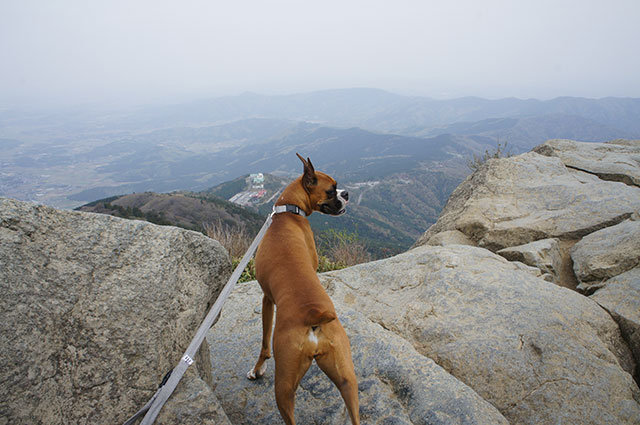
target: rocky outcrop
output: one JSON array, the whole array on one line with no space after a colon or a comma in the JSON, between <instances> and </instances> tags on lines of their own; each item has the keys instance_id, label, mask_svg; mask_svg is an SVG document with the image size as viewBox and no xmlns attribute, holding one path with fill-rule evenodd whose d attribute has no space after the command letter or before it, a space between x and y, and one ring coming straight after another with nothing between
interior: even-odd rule
<instances>
[{"instance_id":1,"label":"rocky outcrop","mask_svg":"<svg viewBox=\"0 0 640 425\"><path fill-rule=\"evenodd\" d=\"M575 244L571 251L571 257L573 261L575 274L580 283L579 288L584 289L602 286L606 280L640 265L640 222L635 215L631 219L610 227L591 233Z\"/></svg>"},{"instance_id":2,"label":"rocky outcrop","mask_svg":"<svg viewBox=\"0 0 640 425\"><path fill-rule=\"evenodd\" d=\"M0 202L0 359L0 424L122 423L146 403L156 389L164 374L176 364L206 313L208 305L218 294L230 271L230 259L218 243L195 232L95 214L63 211L2 198ZM212 391L209 352L204 348L172 397L156 423L229 423Z\"/></svg>"},{"instance_id":3,"label":"rocky outcrop","mask_svg":"<svg viewBox=\"0 0 640 425\"><path fill-rule=\"evenodd\" d=\"M603 180L592 174L566 167L560 158L541 155L534 151L515 157L489 160L484 167L467 178L452 194L439 219L417 242L417 246L425 244L434 236L444 231L457 230L463 233L481 246L494 251L548 238L578 239L595 231L618 223L628 218L634 212L640 210L640 188L622 183ZM633 147L640 152L640 141Z\"/></svg>"},{"instance_id":4,"label":"rocky outcrop","mask_svg":"<svg viewBox=\"0 0 640 425\"><path fill-rule=\"evenodd\" d=\"M615 353L620 367L638 380L637 367L631 363L640 363L639 320L640 303L638 267L640 263L640 229L637 219L640 208L640 141L617 141L606 143L584 143L567 140L552 140L527 153L516 157L490 160L480 169L464 181L453 193L439 220L420 239L415 245L444 245L452 249L463 249L449 235L460 233L479 246L495 252L512 261L513 266L522 269L522 263L535 267L549 280L561 285L577 289L592 297L604 310L588 304L584 295L559 293L547 299L543 292L553 290L540 283L538 288L531 287L530 295L546 301L537 308L546 318L524 306L512 312L509 306L517 305L522 297L496 304L481 302L485 307L475 316L476 306L464 309L464 314L471 313L481 323L490 322L494 326L483 331L490 333L503 325L486 318L508 310L503 323L516 321L520 311L531 317L535 339L589 323L610 352ZM600 377L590 371L582 377L568 370L558 371L545 363L564 352L572 361L585 355L565 352L578 348L572 336L558 336L565 346L556 348L553 343L532 342L534 353L540 354L543 364L530 363L543 393L555 386L559 390L558 397L576 395L570 386L590 385L600 389L603 381L612 383L617 380ZM460 365L454 362L447 369L496 405L511 422L517 412L527 412L496 395L477 390ZM610 405L635 406L629 423L639 423L637 385L629 383L632 399L610 401ZM433 359L443 366L460 351L448 348L443 359L438 348L442 343L425 343ZM525 413L545 424L557 422L545 407L546 419L533 412ZM607 423L618 419L595 416L591 419L579 419L575 423ZM524 383L531 382L511 370L504 374ZM555 331L535 332L549 319ZM462 311L441 325L450 327L463 316ZM488 279L478 270L471 280L486 283ZM502 281L513 287L518 280L506 275ZM601 360L606 358L592 351L594 345L586 343L585 348ZM455 288L441 291L465 294L466 288ZM458 282L465 275L457 272L449 281ZM497 362L500 371L504 364L515 364L512 359ZM523 322L513 328L525 331L528 326ZM549 347L550 353L542 356L541 346ZM595 415L591 405L579 407ZM501 347L494 350L502 355L509 350ZM526 348L527 337L523 337L519 345ZM577 403L566 401L566 407L572 409ZM476 294L486 294L490 290L483 288ZM524 397L525 401L539 390L535 390ZM621 393L619 386L608 394ZM611 323L617 323L619 333L611 327ZM523 418L517 417L515 422L528 423ZM480 370L492 370L488 365L482 365ZM601 319L595 320L587 315L597 315ZM517 388L512 388L510 394L517 394ZM537 305L533 298L528 304ZM474 359L473 365L483 364ZM607 337L602 331L609 328ZM633 360L626 355L633 353ZM460 331L454 333L457 340Z\"/></svg>"},{"instance_id":5,"label":"rocky outcrop","mask_svg":"<svg viewBox=\"0 0 640 425\"><path fill-rule=\"evenodd\" d=\"M607 143L584 143L563 139L554 139L546 142L533 150L543 155L560 158L564 165L570 168L593 174L604 180L617 181L640 187L640 140L617 140Z\"/></svg>"},{"instance_id":6,"label":"rocky outcrop","mask_svg":"<svg viewBox=\"0 0 640 425\"><path fill-rule=\"evenodd\" d=\"M505 418L490 404L468 387L418 351L406 340L370 320L346 304L339 301L337 307L341 320L350 338L354 363L358 376L361 420L363 424L508 424ZM275 404L273 385L273 360L268 361L268 372L258 381L247 381L246 372L255 364L261 342L261 320L260 309L262 294L257 282L250 282L237 288L224 308L220 319L209 334L213 372L216 379L215 391L231 421L238 424L270 425L282 423ZM302 381L296 395L296 418L298 423L339 424L349 423L345 406L336 388L314 363Z\"/></svg>"},{"instance_id":7,"label":"rocky outcrop","mask_svg":"<svg viewBox=\"0 0 640 425\"><path fill-rule=\"evenodd\" d=\"M608 423L635 424L640 420L640 391L632 378L634 361L616 323L608 313L587 297L535 277L507 260L484 249L458 245L442 247L419 247L396 257L325 274L321 277L335 302L359 310L367 318L407 340L421 354L433 360L497 408L510 423L527 424L563 423L598 424Z\"/></svg>"},{"instance_id":8,"label":"rocky outcrop","mask_svg":"<svg viewBox=\"0 0 640 425\"><path fill-rule=\"evenodd\" d=\"M510 158L492 159L463 182L453 193L437 222L417 241L416 245L443 245L461 243L481 246L515 261L520 261L538 268L556 283L569 287L587 289L606 279L631 268L640 262L637 244L638 238L624 232L631 231L635 236L637 222L625 222L640 212L640 188L636 185L640 171L640 141L617 141L606 143L586 143L567 140L550 140L529 153ZM596 248L596 237L607 246ZM616 267L601 261L621 262ZM614 257L618 260L608 260L604 257ZM467 238L471 242L460 242ZM611 236L618 238L605 240Z\"/></svg>"},{"instance_id":9,"label":"rocky outcrop","mask_svg":"<svg viewBox=\"0 0 640 425\"><path fill-rule=\"evenodd\" d=\"M610 279L606 281L602 288L590 297L607 310L619 324L623 336L629 345L634 355L635 359L640 359L640 266ZM640 368L637 364L635 377L637 382L640 382Z\"/></svg>"}]
</instances>

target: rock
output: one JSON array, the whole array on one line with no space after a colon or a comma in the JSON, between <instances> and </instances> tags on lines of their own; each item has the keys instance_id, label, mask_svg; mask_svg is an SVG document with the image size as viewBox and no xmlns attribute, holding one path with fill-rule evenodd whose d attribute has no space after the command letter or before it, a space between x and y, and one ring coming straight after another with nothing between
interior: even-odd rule
<instances>
[{"instance_id":1,"label":"rock","mask_svg":"<svg viewBox=\"0 0 640 425\"><path fill-rule=\"evenodd\" d=\"M153 394L164 374L177 363L207 311L208 305L219 293L230 271L230 259L220 244L198 233L171 227L161 227L144 222L119 219L104 215L66 211L0 198L0 342L0 381L0 410L5 421L12 424L122 423L146 403ZM211 374L206 348L199 353L194 369L162 413L166 419L156 423L174 423L173 419L197 415L203 399L208 403L217 403L209 388ZM214 406L207 408L203 415L211 418L215 409L223 418L224 412ZM197 388L195 393L180 392Z\"/></svg>"},{"instance_id":2,"label":"rock","mask_svg":"<svg viewBox=\"0 0 640 425\"><path fill-rule=\"evenodd\" d=\"M492 406L467 387L429 359L420 354L405 340L366 319L363 315L342 304L336 304L337 311L350 339L355 369L358 376L361 420L365 424L507 424L505 418ZM261 343L261 318L260 309L262 294L256 281L238 286L223 309L220 319L209 334L213 372L217 385L215 391L231 421L235 423L263 425L282 423L276 406L273 385L273 360L269 360L266 375L256 381L248 381L245 373L255 364ZM349 423L346 408L336 388L314 363L301 382L296 395L296 419L298 423L339 424Z\"/></svg>"},{"instance_id":3,"label":"rock","mask_svg":"<svg viewBox=\"0 0 640 425\"><path fill-rule=\"evenodd\" d=\"M526 272L530 274L535 277L541 278L547 281L552 282L554 277L549 273L545 273L537 267L530 266L526 264L519 261L512 261L511 263L519 270Z\"/></svg>"},{"instance_id":4,"label":"rock","mask_svg":"<svg viewBox=\"0 0 640 425\"><path fill-rule=\"evenodd\" d=\"M429 239L426 243L427 245L436 246L442 246L458 244L463 245L476 246L475 242L463 233L457 230L451 230L438 233Z\"/></svg>"},{"instance_id":5,"label":"rock","mask_svg":"<svg viewBox=\"0 0 640 425\"><path fill-rule=\"evenodd\" d=\"M558 275L562 265L562 254L559 248L559 240L554 238L549 239L544 239L522 245L507 248L497 251L498 254L511 261L519 261L530 266L538 268L544 273L554 276Z\"/></svg>"},{"instance_id":6,"label":"rock","mask_svg":"<svg viewBox=\"0 0 640 425\"><path fill-rule=\"evenodd\" d=\"M603 288L597 291L590 297L607 310L618 323L623 336L628 343L634 356L637 365L640 364L640 267L635 268L606 281ZM636 367L636 381L640 383L640 368Z\"/></svg>"},{"instance_id":7,"label":"rock","mask_svg":"<svg viewBox=\"0 0 640 425\"><path fill-rule=\"evenodd\" d=\"M470 176L453 192L438 221L416 242L416 246L424 245L437 234L446 231L458 230L481 246L494 251L548 238L577 239L595 231L621 222L640 209L640 188L622 183L601 180L597 176L565 167L560 158L544 156L533 151L514 157L489 160L484 166ZM580 147L590 144L575 142Z\"/></svg>"},{"instance_id":8,"label":"rock","mask_svg":"<svg viewBox=\"0 0 640 425\"><path fill-rule=\"evenodd\" d=\"M581 283L579 288L584 289L600 286L607 279L636 267L640 264L640 221L632 220L627 220L616 225L597 231L586 236L575 245L571 251L575 275Z\"/></svg>"},{"instance_id":9,"label":"rock","mask_svg":"<svg viewBox=\"0 0 640 425\"><path fill-rule=\"evenodd\" d=\"M186 425L229 425L233 424L229 420L220 403L213 393L212 388L209 383L199 377L197 373L190 367L183 377L180 383L174 392L160 412L156 420L155 424L162 424L171 425L175 424ZM203 351L208 349L208 345L203 345ZM206 356L208 361L210 356ZM210 366L210 361L206 364Z\"/></svg>"},{"instance_id":10,"label":"rock","mask_svg":"<svg viewBox=\"0 0 640 425\"><path fill-rule=\"evenodd\" d=\"M535 152L548 156L558 157L568 167L594 174L604 180L618 181L640 187L640 140L618 140L605 143L584 143L562 139L550 140L534 149Z\"/></svg>"},{"instance_id":11,"label":"rock","mask_svg":"<svg viewBox=\"0 0 640 425\"><path fill-rule=\"evenodd\" d=\"M500 410L510 423L525 424L553 423L600 424L637 424L640 420L640 391L631 376L635 366L632 356L611 316L590 299L575 292L544 281L518 269L513 263L484 249L458 245L442 247L420 247L395 257L324 274L321 278L336 303L351 306L368 318L409 341L419 353L433 360Z\"/></svg>"}]
</instances>

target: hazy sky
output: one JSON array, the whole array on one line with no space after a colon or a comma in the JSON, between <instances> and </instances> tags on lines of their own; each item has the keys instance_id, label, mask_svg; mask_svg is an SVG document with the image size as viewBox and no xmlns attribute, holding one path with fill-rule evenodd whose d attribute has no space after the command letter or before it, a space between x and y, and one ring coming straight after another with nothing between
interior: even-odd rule
<instances>
[{"instance_id":1,"label":"hazy sky","mask_svg":"<svg viewBox=\"0 0 640 425\"><path fill-rule=\"evenodd\" d=\"M274 94L348 87L377 87L400 93L445 98L472 95L494 98L511 96L546 98L564 95L592 97L617 96L640 97L640 0L512 0L452 0L432 1L388 0L292 1L270 0L174 0L0 0L0 107L124 101L131 102L165 101L240 93L246 91Z\"/></svg>"}]
</instances>

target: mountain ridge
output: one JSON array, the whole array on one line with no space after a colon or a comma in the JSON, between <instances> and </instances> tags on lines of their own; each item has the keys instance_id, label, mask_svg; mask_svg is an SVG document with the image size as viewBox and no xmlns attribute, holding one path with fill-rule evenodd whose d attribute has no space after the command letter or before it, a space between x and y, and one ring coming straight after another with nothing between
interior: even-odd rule
<instances>
[{"instance_id":1,"label":"mountain ridge","mask_svg":"<svg viewBox=\"0 0 640 425\"><path fill-rule=\"evenodd\" d=\"M600 99L565 97L548 100L504 98L495 100L472 97L444 100L394 94L382 90L362 88L335 90L277 96L247 94L158 107L149 107L111 112L92 110L27 113L0 112L0 195L71 208L93 200L130 192L191 190L198 191L247 173L268 172L284 176L298 173L292 151L308 152L323 168L354 180L374 180L382 176L357 176L367 170L393 172L406 171L419 166L460 176L466 172L465 158L493 149L498 142L507 143L514 153L524 152L548 139L569 138L599 142L619 138L640 138L640 99L611 97ZM356 156L343 154L348 149L365 151L368 147L372 152ZM492 122L495 128L485 128Z\"/></svg>"}]
</instances>

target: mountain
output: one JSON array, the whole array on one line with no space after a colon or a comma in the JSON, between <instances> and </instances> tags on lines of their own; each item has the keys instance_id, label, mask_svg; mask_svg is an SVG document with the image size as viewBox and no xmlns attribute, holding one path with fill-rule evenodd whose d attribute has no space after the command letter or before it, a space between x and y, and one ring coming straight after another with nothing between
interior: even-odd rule
<instances>
[{"instance_id":1,"label":"mountain","mask_svg":"<svg viewBox=\"0 0 640 425\"><path fill-rule=\"evenodd\" d=\"M249 233L257 233L264 221L261 215L224 200L217 198L201 196L197 194L181 193L164 194L145 192L113 197L92 202L76 209L80 211L107 214L119 217L144 220L163 225L172 225L201 232L205 230L205 226L215 224L219 222L227 226L246 228Z\"/></svg>"},{"instance_id":2,"label":"mountain","mask_svg":"<svg viewBox=\"0 0 640 425\"><path fill-rule=\"evenodd\" d=\"M546 101L513 99L490 100L472 97L448 100L403 96L373 89L347 89L279 96L264 96L250 93L177 105L149 106L124 110L102 110L94 108L28 112L0 111L0 195L65 207L74 207L93 200L131 192L188 190L199 191L248 173L263 172L286 176L299 172L294 151L309 155L320 166L344 179L369 181L418 167L458 175L466 173L465 158L505 142L518 154L548 139L563 137L600 141L618 138L640 138L640 99L624 98L585 99L579 98L559 98Z\"/></svg>"},{"instance_id":3,"label":"mountain","mask_svg":"<svg viewBox=\"0 0 640 425\"><path fill-rule=\"evenodd\" d=\"M179 190L200 191L242 175L259 172L291 177L300 173L300 163L294 152L310 157L317 168L344 180L361 181L380 179L392 174L419 168L450 173L457 177L463 177L466 171L460 169L461 159L490 146L491 140L466 136L444 135L431 138L412 137L371 132L356 128L346 129L332 128L306 123L286 123L261 120L254 133L239 130L247 125L246 121L223 125L225 134L243 133L241 137L231 136L225 140L220 139L221 130L219 126L197 129L177 129L157 131L142 138L117 141L83 154L88 162L93 158L95 172L109 179L110 185L93 187L69 196L71 200L85 202L124 193L149 191L164 192ZM99 166L105 159L109 162Z\"/></svg>"},{"instance_id":4,"label":"mountain","mask_svg":"<svg viewBox=\"0 0 640 425\"><path fill-rule=\"evenodd\" d=\"M441 126L463 121L478 121L490 118L519 117L550 114L561 114L579 116L596 121L606 126L636 133L640 132L640 98L616 98L590 99L575 97L561 97L549 100L507 98L494 100L472 97L443 100L414 96L404 96L377 89L357 88L349 89L329 90L280 96L267 96L252 93L204 100L178 105L171 105L160 108L148 108L135 112L125 119L115 122L126 128L142 124L148 128L170 125L175 126L186 125L191 126L234 121L251 117L306 121L341 127L359 127L371 130L404 134L405 130L418 126Z\"/></svg>"},{"instance_id":5,"label":"mountain","mask_svg":"<svg viewBox=\"0 0 640 425\"><path fill-rule=\"evenodd\" d=\"M601 142L614 139L631 137L632 132L623 131L603 125L593 120L579 116L562 114L557 113L524 117L495 118L487 119L476 122L460 122L439 128L432 128L412 129L412 133L417 136L432 137L442 134L449 134L473 136L480 136L502 142L507 142L509 146L516 149L518 153L527 151L547 140L554 139L576 139L593 142Z\"/></svg>"}]
</instances>

